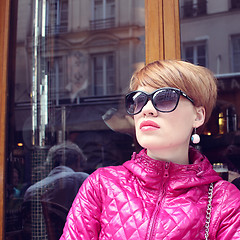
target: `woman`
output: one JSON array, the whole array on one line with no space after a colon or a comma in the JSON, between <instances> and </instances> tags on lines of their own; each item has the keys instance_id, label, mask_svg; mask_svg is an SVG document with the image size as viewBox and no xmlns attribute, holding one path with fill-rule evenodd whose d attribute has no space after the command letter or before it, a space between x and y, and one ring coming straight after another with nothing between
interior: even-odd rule
<instances>
[{"instance_id":1,"label":"woman","mask_svg":"<svg viewBox=\"0 0 240 240\"><path fill-rule=\"evenodd\" d=\"M208 239L240 239L240 192L235 186L228 182L223 180L218 176L205 156L189 145L192 133L203 126L209 118L216 101L217 92L216 81L211 72L202 67L193 65L188 62L177 61L158 61L151 63L133 75L130 85L131 92L126 97L126 108L128 113L134 117L136 136L139 143L143 148L138 154L134 153L131 160L126 162L121 166L101 168L94 172L83 184L70 210L61 240L68 239L152 239L177 239L181 240ZM196 144L199 140L198 134L193 134L193 140Z\"/></svg>"}]
</instances>

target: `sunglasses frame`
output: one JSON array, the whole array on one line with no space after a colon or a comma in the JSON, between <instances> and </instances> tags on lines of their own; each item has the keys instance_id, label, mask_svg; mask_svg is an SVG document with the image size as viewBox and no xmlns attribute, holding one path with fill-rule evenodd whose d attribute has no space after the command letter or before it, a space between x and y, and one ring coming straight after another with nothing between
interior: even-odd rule
<instances>
[{"instance_id":1,"label":"sunglasses frame","mask_svg":"<svg viewBox=\"0 0 240 240\"><path fill-rule=\"evenodd\" d=\"M179 102L180 96L182 96L189 100L194 106L194 102L192 98L191 98L185 93L179 89L175 88L167 87L163 87L165 88L161 88L157 89L151 93L150 94L146 92L142 91L133 91L129 93L125 96L125 104L126 110L129 115L135 115L141 112L143 108L147 103L150 99L152 103L152 104L156 110L160 112L167 113L174 111L177 107ZM175 107L171 110L166 111L160 110L158 109L154 103L154 101L153 97L156 93L157 92L162 90L172 90L176 92L178 96L178 98ZM130 113L128 110L127 104L127 100L129 96L130 95L134 93L142 93L146 95L147 97L146 101L142 107L141 106L140 110L135 113Z\"/></svg>"}]
</instances>

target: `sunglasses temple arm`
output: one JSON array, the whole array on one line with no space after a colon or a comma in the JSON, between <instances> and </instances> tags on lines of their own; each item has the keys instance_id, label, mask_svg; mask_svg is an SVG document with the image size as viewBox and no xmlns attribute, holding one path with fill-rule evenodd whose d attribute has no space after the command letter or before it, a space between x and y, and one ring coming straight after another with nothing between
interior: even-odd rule
<instances>
[{"instance_id":1,"label":"sunglasses temple arm","mask_svg":"<svg viewBox=\"0 0 240 240\"><path fill-rule=\"evenodd\" d=\"M188 95L181 91L181 94L190 101L194 104L193 98L192 100Z\"/></svg>"}]
</instances>

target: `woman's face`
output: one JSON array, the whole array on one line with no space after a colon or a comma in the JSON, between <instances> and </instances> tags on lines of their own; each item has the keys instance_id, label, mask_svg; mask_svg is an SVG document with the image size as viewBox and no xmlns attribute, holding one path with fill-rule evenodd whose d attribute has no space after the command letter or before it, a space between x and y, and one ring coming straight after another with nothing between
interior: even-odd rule
<instances>
[{"instance_id":1,"label":"woman's face","mask_svg":"<svg viewBox=\"0 0 240 240\"><path fill-rule=\"evenodd\" d=\"M177 107L174 111L167 113L163 113L156 110L149 100L140 113L134 115L134 119L136 132L136 136L139 143L142 147L147 148L147 152L149 156L155 159L158 159L158 156L164 156L167 158L169 157L165 155L178 154L188 151L190 138L192 133L193 128L196 128L202 125L204 121L205 112L203 107L196 108L189 100L181 96ZM144 91L150 93L157 89L150 87L140 87L136 90Z\"/></svg>"}]
</instances>

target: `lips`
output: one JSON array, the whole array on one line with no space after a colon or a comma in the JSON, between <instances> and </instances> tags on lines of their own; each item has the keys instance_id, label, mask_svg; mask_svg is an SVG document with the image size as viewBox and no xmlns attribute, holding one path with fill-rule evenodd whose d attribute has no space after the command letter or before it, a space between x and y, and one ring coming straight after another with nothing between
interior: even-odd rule
<instances>
[{"instance_id":1,"label":"lips","mask_svg":"<svg viewBox=\"0 0 240 240\"><path fill-rule=\"evenodd\" d=\"M160 126L156 123L154 121L148 120L146 121L141 122L140 127L141 130L152 130L156 129L155 130L160 128Z\"/></svg>"}]
</instances>

